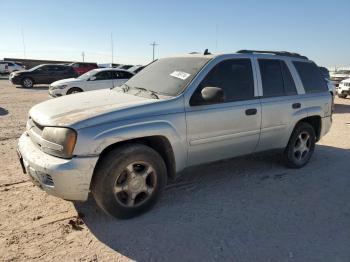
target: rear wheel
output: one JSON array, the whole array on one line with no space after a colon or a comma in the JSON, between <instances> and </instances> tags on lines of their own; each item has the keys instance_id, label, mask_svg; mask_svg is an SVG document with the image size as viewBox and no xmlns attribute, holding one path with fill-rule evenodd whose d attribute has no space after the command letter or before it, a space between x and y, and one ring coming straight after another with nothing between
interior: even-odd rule
<instances>
[{"instance_id":1,"label":"rear wheel","mask_svg":"<svg viewBox=\"0 0 350 262\"><path fill-rule=\"evenodd\" d=\"M72 88L71 88L67 91L67 95L70 95L71 94L83 92L83 90L79 88L75 87Z\"/></svg>"},{"instance_id":2,"label":"rear wheel","mask_svg":"<svg viewBox=\"0 0 350 262\"><path fill-rule=\"evenodd\" d=\"M111 215L118 218L129 218L139 215L148 210L155 204L166 184L167 178L166 167L162 157L156 151L149 147L141 144L127 144L109 152L99 163L94 175L92 183L92 193L99 207Z\"/></svg>"},{"instance_id":3,"label":"rear wheel","mask_svg":"<svg viewBox=\"0 0 350 262\"><path fill-rule=\"evenodd\" d=\"M22 86L25 88L29 88L33 87L34 83L32 79L30 78L24 78L22 81Z\"/></svg>"},{"instance_id":4,"label":"rear wheel","mask_svg":"<svg viewBox=\"0 0 350 262\"><path fill-rule=\"evenodd\" d=\"M288 144L285 150L284 155L285 161L287 166L291 168L300 168L307 164L311 157L314 151L316 138L314 128L309 124L305 122L300 122L295 128L292 134Z\"/></svg>"}]
</instances>

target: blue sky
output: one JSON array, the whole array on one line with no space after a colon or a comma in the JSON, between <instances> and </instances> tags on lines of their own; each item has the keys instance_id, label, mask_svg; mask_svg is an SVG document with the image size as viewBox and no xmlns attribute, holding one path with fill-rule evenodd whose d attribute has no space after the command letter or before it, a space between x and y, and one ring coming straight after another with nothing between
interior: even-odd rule
<instances>
[{"instance_id":1,"label":"blue sky","mask_svg":"<svg viewBox=\"0 0 350 262\"><path fill-rule=\"evenodd\" d=\"M161 1L147 0L121 1L93 0L89 1L57 0L46 1L42 0L1 1L0 6L1 13L0 42L0 57L23 57L22 29L24 37L27 58L57 59L78 61L82 59L81 52L85 52L86 61L111 62L111 32L114 39L114 61L124 63L148 63L152 58L151 42L155 41L160 44L156 48L156 58L195 51L202 51L206 48L213 52L232 52L242 49L258 49L285 50L299 52L309 57L321 65L330 66L339 65L350 66L350 0L328 1L301 0L277 1L268 0L218 1Z\"/></svg>"}]
</instances>

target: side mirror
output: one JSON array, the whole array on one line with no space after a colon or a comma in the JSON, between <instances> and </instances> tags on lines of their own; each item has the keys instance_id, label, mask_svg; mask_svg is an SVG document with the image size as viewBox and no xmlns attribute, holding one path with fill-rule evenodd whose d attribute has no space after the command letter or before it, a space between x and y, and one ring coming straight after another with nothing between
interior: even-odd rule
<instances>
[{"instance_id":1,"label":"side mirror","mask_svg":"<svg viewBox=\"0 0 350 262\"><path fill-rule=\"evenodd\" d=\"M89 80L92 81L96 80L96 76L91 76Z\"/></svg>"},{"instance_id":2,"label":"side mirror","mask_svg":"<svg viewBox=\"0 0 350 262\"><path fill-rule=\"evenodd\" d=\"M204 104L220 103L224 102L224 92L222 88L216 87L204 87L201 92L201 94Z\"/></svg>"}]
</instances>

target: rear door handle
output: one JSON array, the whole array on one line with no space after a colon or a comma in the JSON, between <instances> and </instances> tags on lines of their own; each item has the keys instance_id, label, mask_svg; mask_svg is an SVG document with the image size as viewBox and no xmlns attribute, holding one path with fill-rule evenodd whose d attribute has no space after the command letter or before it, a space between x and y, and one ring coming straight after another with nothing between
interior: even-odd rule
<instances>
[{"instance_id":1,"label":"rear door handle","mask_svg":"<svg viewBox=\"0 0 350 262\"><path fill-rule=\"evenodd\" d=\"M296 109L301 108L301 104L299 103L293 103L292 106L293 109Z\"/></svg>"},{"instance_id":2,"label":"rear door handle","mask_svg":"<svg viewBox=\"0 0 350 262\"><path fill-rule=\"evenodd\" d=\"M255 108L250 108L252 109L247 109L245 112L246 115L255 115L257 113L257 109Z\"/></svg>"}]
</instances>

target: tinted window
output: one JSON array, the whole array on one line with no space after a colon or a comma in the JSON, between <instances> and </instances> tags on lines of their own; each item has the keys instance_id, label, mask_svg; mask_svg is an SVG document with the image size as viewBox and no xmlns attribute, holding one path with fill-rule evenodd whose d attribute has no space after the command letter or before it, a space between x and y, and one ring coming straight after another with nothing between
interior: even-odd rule
<instances>
[{"instance_id":1,"label":"tinted window","mask_svg":"<svg viewBox=\"0 0 350 262\"><path fill-rule=\"evenodd\" d=\"M202 104L200 93L204 87L218 87L224 89L225 102L245 100L254 99L254 83L252 71L251 63L249 59L236 59L234 60L227 60L222 62L217 65L209 72L205 78L201 83L195 92L191 99L190 105L197 105Z\"/></svg>"},{"instance_id":2,"label":"tinted window","mask_svg":"<svg viewBox=\"0 0 350 262\"><path fill-rule=\"evenodd\" d=\"M263 92L263 97L272 97L290 95L298 94L297 93L293 79L287 66L284 61L278 60L263 59L259 59L259 65L262 82Z\"/></svg>"},{"instance_id":3,"label":"tinted window","mask_svg":"<svg viewBox=\"0 0 350 262\"><path fill-rule=\"evenodd\" d=\"M279 60L259 60L259 65L262 83L264 97L267 97L282 96L285 94L284 90L284 86L282 72Z\"/></svg>"},{"instance_id":4,"label":"tinted window","mask_svg":"<svg viewBox=\"0 0 350 262\"><path fill-rule=\"evenodd\" d=\"M319 69L314 63L308 62L300 62L294 61L293 63L300 77L306 93L321 92L326 91L328 90L326 80L323 78Z\"/></svg>"},{"instance_id":5,"label":"tinted window","mask_svg":"<svg viewBox=\"0 0 350 262\"><path fill-rule=\"evenodd\" d=\"M119 74L118 75L118 79L128 79L132 77L133 75L131 73L122 71L119 71L115 73Z\"/></svg>"},{"instance_id":6,"label":"tinted window","mask_svg":"<svg viewBox=\"0 0 350 262\"><path fill-rule=\"evenodd\" d=\"M296 87L294 81L290 72L285 62L284 61L280 61L281 69L284 82L284 90L286 95L296 95L297 93Z\"/></svg>"},{"instance_id":7,"label":"tinted window","mask_svg":"<svg viewBox=\"0 0 350 262\"><path fill-rule=\"evenodd\" d=\"M112 79L112 76L110 71L103 71L97 74L96 75L96 80L105 80Z\"/></svg>"}]
</instances>

